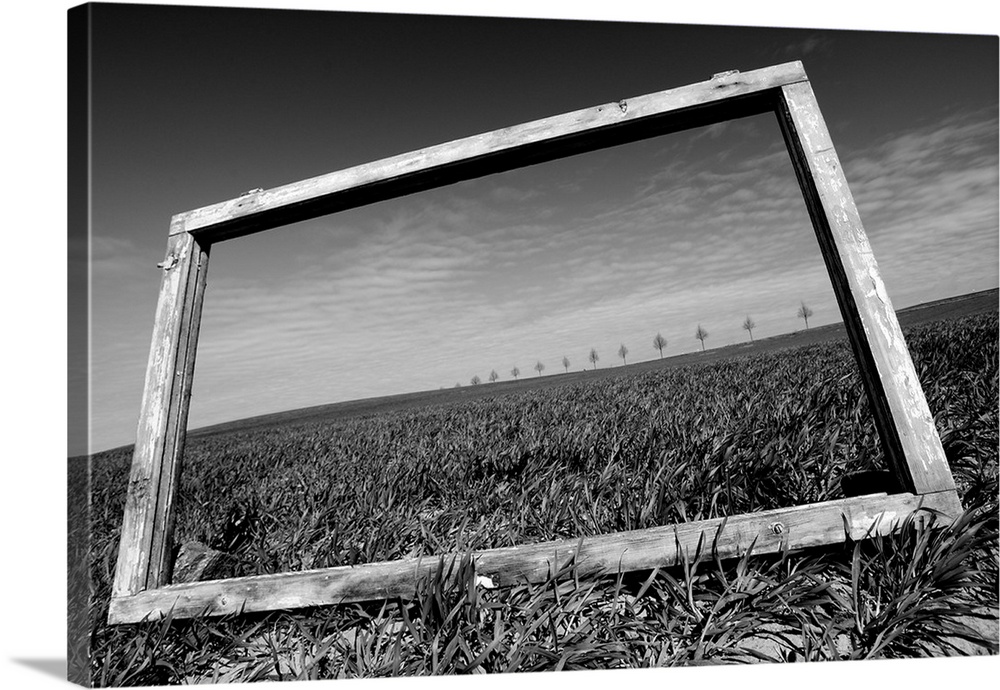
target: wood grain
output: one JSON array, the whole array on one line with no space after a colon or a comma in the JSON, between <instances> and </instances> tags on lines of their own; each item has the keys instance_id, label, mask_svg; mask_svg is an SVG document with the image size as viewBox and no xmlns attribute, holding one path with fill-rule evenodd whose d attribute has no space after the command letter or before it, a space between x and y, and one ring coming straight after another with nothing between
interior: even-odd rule
<instances>
[{"instance_id":1,"label":"wood grain","mask_svg":"<svg viewBox=\"0 0 1000 690\"><path fill-rule=\"evenodd\" d=\"M796 171L857 361L887 459L905 491L921 494L955 489L955 485L930 411L842 168L810 84L805 82L782 87L778 118Z\"/></svg>"},{"instance_id":2,"label":"wood grain","mask_svg":"<svg viewBox=\"0 0 1000 690\"><path fill-rule=\"evenodd\" d=\"M806 79L802 64L796 61L744 73L727 73L699 83L644 96L630 98L453 141L268 190L259 190L227 201L174 216L171 233L192 232L212 242L261 231L299 221L464 180L671 132L773 110L777 87Z\"/></svg>"},{"instance_id":3,"label":"wood grain","mask_svg":"<svg viewBox=\"0 0 1000 690\"><path fill-rule=\"evenodd\" d=\"M113 592L116 597L162 586L169 582L174 500L185 436L196 348L208 261L208 247L187 233L170 236L165 260L128 487Z\"/></svg>"},{"instance_id":4,"label":"wood grain","mask_svg":"<svg viewBox=\"0 0 1000 690\"><path fill-rule=\"evenodd\" d=\"M891 532L905 516L919 510L936 510L953 519L962 509L954 491L922 496L880 494L737 516L584 538L480 551L472 554L477 574L489 577L498 585L543 581L575 557L580 577L675 565L693 558L700 544L705 553L714 547L721 558L736 557L751 549L760 554L841 542ZM433 574L443 560L436 556L363 565L173 585L111 600L109 622L128 623L161 617L172 608L175 618L297 608L412 596L420 578ZM442 558L446 565L463 554L450 554Z\"/></svg>"}]
</instances>

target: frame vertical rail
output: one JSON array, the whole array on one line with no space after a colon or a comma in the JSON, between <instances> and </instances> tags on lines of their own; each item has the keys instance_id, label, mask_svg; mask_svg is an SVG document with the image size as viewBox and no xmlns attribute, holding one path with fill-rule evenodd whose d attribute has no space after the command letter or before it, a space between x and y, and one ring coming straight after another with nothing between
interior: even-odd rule
<instances>
[{"instance_id":1,"label":"frame vertical rail","mask_svg":"<svg viewBox=\"0 0 1000 690\"><path fill-rule=\"evenodd\" d=\"M904 490L919 494L955 490L955 485L931 414L840 163L809 81L786 85L780 89L777 114L833 286L859 367L886 457Z\"/></svg>"},{"instance_id":2,"label":"frame vertical rail","mask_svg":"<svg viewBox=\"0 0 1000 690\"><path fill-rule=\"evenodd\" d=\"M206 281L209 247L185 232L169 238L157 309L126 503L112 596L125 596L169 584L171 569L171 542L173 527L173 506L185 437L199 326Z\"/></svg>"}]
</instances>

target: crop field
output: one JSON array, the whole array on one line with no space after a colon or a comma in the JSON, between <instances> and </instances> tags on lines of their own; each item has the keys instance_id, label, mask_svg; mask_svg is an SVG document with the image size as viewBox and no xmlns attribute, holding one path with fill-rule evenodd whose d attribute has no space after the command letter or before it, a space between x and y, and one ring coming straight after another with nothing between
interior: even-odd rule
<instances>
[{"instance_id":1,"label":"crop field","mask_svg":"<svg viewBox=\"0 0 1000 690\"><path fill-rule=\"evenodd\" d=\"M843 475L885 467L854 359L846 340L831 341L781 350L745 350L727 359L641 370L492 396L480 390L475 398L396 410L190 436L185 452L175 542L200 541L228 554L223 576L262 574L398 559L593 535L840 498ZM241 616L114 626L105 624L132 448L112 450L93 457L90 515L90 666L96 686L612 668L768 661L834 660L997 653L998 315L994 310L903 328L967 512L956 522L907 522L896 535L827 548L720 561L707 548L692 565L599 578L581 577L571 562L547 582L486 589L477 583L468 560L456 563L457 585L442 579L421 582L410 599Z\"/></svg>"}]
</instances>

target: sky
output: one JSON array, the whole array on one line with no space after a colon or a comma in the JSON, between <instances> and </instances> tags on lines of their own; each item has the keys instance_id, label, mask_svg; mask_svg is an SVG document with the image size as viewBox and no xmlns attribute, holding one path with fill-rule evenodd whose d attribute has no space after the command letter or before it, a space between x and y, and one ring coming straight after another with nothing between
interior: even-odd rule
<instances>
[{"instance_id":1,"label":"sky","mask_svg":"<svg viewBox=\"0 0 1000 690\"><path fill-rule=\"evenodd\" d=\"M697 82L729 69L745 71L801 59L830 131L895 308L998 286L998 46L996 36L718 26L643 22L584 21L100 4L92 14L90 235L69 241L70 276L87 273L91 287L89 452L134 442L170 216L177 213L412 150L545 117ZM506 381L516 365L523 376L551 375L590 367L588 352L597 350L600 368L624 364L617 352L624 343L628 363L658 358L653 336L667 338L666 356L701 349L694 330L705 327L707 348L745 341L744 318L753 318L755 339L805 328L796 313L803 301L813 310L810 327L841 319L777 124L771 115L733 121L495 175L221 243L212 249L188 427L312 405L485 381L493 370Z\"/></svg>"}]
</instances>

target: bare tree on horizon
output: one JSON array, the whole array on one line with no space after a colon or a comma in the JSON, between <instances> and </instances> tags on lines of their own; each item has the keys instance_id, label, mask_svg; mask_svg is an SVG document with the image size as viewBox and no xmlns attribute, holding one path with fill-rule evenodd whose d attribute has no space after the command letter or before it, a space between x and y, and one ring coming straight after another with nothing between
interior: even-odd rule
<instances>
[{"instance_id":1,"label":"bare tree on horizon","mask_svg":"<svg viewBox=\"0 0 1000 690\"><path fill-rule=\"evenodd\" d=\"M797 316L804 319L806 328L808 331L809 327L808 320L810 316L814 313L803 301L797 313Z\"/></svg>"},{"instance_id":2,"label":"bare tree on horizon","mask_svg":"<svg viewBox=\"0 0 1000 690\"><path fill-rule=\"evenodd\" d=\"M517 379L520 373L520 369L516 366L515 365L511 371L511 373L515 379Z\"/></svg>"},{"instance_id":3,"label":"bare tree on horizon","mask_svg":"<svg viewBox=\"0 0 1000 690\"><path fill-rule=\"evenodd\" d=\"M594 364L594 368L596 371L597 361L599 360L599 356L595 348L592 348L589 355L589 361Z\"/></svg>"},{"instance_id":4,"label":"bare tree on horizon","mask_svg":"<svg viewBox=\"0 0 1000 690\"><path fill-rule=\"evenodd\" d=\"M494 383L498 380L499 376L495 369L491 371L489 378L492 383Z\"/></svg>"},{"instance_id":5,"label":"bare tree on horizon","mask_svg":"<svg viewBox=\"0 0 1000 690\"><path fill-rule=\"evenodd\" d=\"M623 359L623 366L627 364L626 357L629 350L626 346L622 343L618 351L618 355Z\"/></svg>"},{"instance_id":6,"label":"bare tree on horizon","mask_svg":"<svg viewBox=\"0 0 1000 690\"><path fill-rule=\"evenodd\" d=\"M538 373L540 377L542 372L545 368L545 365L539 361L538 361L534 367L534 368Z\"/></svg>"},{"instance_id":7,"label":"bare tree on horizon","mask_svg":"<svg viewBox=\"0 0 1000 690\"><path fill-rule=\"evenodd\" d=\"M478 375L474 375L471 380L471 384L474 385L478 385L482 382L479 376Z\"/></svg>"},{"instance_id":8,"label":"bare tree on horizon","mask_svg":"<svg viewBox=\"0 0 1000 690\"><path fill-rule=\"evenodd\" d=\"M751 342L753 342L753 337L752 332L756 325L749 315L747 315L745 320L742 325L743 328L749 332Z\"/></svg>"},{"instance_id":9,"label":"bare tree on horizon","mask_svg":"<svg viewBox=\"0 0 1000 690\"><path fill-rule=\"evenodd\" d=\"M699 324L696 331L695 337L701 341L703 352L705 351L705 346L704 341L709 335L707 331Z\"/></svg>"},{"instance_id":10,"label":"bare tree on horizon","mask_svg":"<svg viewBox=\"0 0 1000 690\"><path fill-rule=\"evenodd\" d=\"M667 346L667 340L658 332L654 338L653 341L654 348L659 350L660 354L661 360L663 356L663 348Z\"/></svg>"},{"instance_id":11,"label":"bare tree on horizon","mask_svg":"<svg viewBox=\"0 0 1000 690\"><path fill-rule=\"evenodd\" d=\"M568 372L568 368L570 364L570 359L569 361L568 357L564 356L562 359L562 363L566 372L567 374Z\"/></svg>"}]
</instances>

